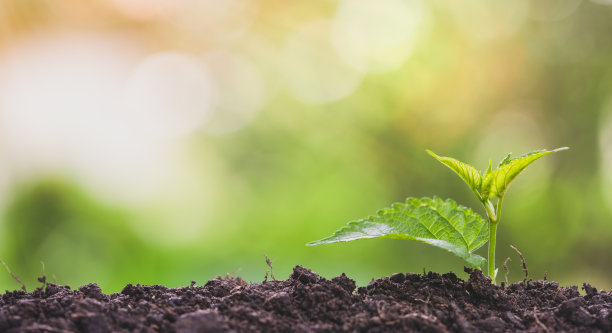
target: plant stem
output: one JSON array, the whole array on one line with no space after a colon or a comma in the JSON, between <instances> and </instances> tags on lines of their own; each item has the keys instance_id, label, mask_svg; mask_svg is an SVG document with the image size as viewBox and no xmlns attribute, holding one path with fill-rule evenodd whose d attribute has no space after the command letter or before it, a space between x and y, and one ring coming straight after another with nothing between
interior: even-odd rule
<instances>
[{"instance_id":1,"label":"plant stem","mask_svg":"<svg viewBox=\"0 0 612 333\"><path fill-rule=\"evenodd\" d=\"M489 237L488 260L488 274L491 279L493 284L495 284L495 280L496 276L495 271L495 252L496 240L497 222L490 220L489 223Z\"/></svg>"},{"instance_id":2,"label":"plant stem","mask_svg":"<svg viewBox=\"0 0 612 333\"><path fill-rule=\"evenodd\" d=\"M502 197L498 198L497 207L494 207L491 201L487 200L483 203L485 206L489 220L489 228L488 269L488 274L491 279L493 284L495 284L496 277L495 264L495 256L496 238L497 226L501 217Z\"/></svg>"},{"instance_id":3,"label":"plant stem","mask_svg":"<svg viewBox=\"0 0 612 333\"><path fill-rule=\"evenodd\" d=\"M496 212L496 222L499 222L501 216L501 212L502 204L503 197L500 197L497 203Z\"/></svg>"},{"instance_id":4,"label":"plant stem","mask_svg":"<svg viewBox=\"0 0 612 333\"><path fill-rule=\"evenodd\" d=\"M487 200L484 201L483 204L485 207L489 220L490 221L496 221L498 220L495 207L493 205L491 201L487 199Z\"/></svg>"}]
</instances>

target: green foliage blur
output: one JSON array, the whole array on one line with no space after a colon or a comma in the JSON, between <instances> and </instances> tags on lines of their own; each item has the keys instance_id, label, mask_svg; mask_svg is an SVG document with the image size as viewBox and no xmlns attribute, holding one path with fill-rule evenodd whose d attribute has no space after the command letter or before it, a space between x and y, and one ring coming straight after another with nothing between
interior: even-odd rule
<instances>
[{"instance_id":1,"label":"green foliage blur","mask_svg":"<svg viewBox=\"0 0 612 333\"><path fill-rule=\"evenodd\" d=\"M170 170L169 184L144 191L155 197L134 203L103 191L61 164L34 172L2 171L9 158L3 152L30 148L18 141L12 146L0 135L0 174L0 210L0 256L30 289L37 287L43 261L48 281L77 287L95 281L107 292L118 292L126 283L159 284L175 287L230 274L254 282L263 280L267 268L264 253L272 259L275 277L285 279L295 265L303 265L330 279L344 272L360 285L394 272L451 271L464 275L462 259L427 245L398 240L368 240L306 248L306 243L329 235L350 220L362 218L407 197L438 196L452 199L487 216L463 182L424 152L427 148L445 156L452 156L483 169L503 159L507 154L569 146L572 150L540 160L519 177L506 196L497 241L497 261L502 282L504 274L501 264L509 256L510 282L523 279L519 258L509 245L515 245L525 256L531 278L555 280L566 286L587 281L598 288L612 289L612 72L612 7L608 1L558 1L536 6L524 1L499 4L471 1L466 6L438 1L419 3L422 8L419 29L403 42L412 44L409 54L397 66L357 71L361 78L347 95L324 100L337 86L323 87L302 82L276 56L286 51L287 40L305 23L332 17L342 2L312 2L238 1L259 6L248 30L266 38L274 51L260 58L252 57L239 37L223 46L254 61L270 94L258 113L238 130L218 135L199 128L179 140L183 173ZM111 6L112 1L66 2L65 8L39 8L26 18L13 14L24 5L15 0L5 2L14 11L0 9L0 53L20 40L50 26L67 30L121 31L155 51L169 49L198 53L214 44L211 30L181 30L159 16L132 16ZM321 86L335 82L324 74L338 69L322 58ZM0 290L20 288L6 273L0 273ZM1 80L3 73L0 61L0 101L7 94ZM0 129L5 133L13 125L3 117ZM123 184L139 187L127 177ZM486 258L486 245L477 252ZM292 66L307 66L295 60ZM149 165L139 166L144 173ZM87 6L104 10L90 11Z\"/></svg>"}]
</instances>

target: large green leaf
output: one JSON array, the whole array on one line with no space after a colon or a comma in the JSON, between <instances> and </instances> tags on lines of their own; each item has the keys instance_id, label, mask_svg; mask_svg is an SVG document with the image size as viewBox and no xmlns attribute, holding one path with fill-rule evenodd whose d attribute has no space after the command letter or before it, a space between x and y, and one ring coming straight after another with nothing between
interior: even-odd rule
<instances>
[{"instance_id":1,"label":"large green leaf","mask_svg":"<svg viewBox=\"0 0 612 333\"><path fill-rule=\"evenodd\" d=\"M474 190L480 189L482 178L480 172L473 166L453 158L449 157L440 156L434 153L430 150L427 150L428 153L439 161L444 164L452 170L470 186Z\"/></svg>"},{"instance_id":2,"label":"large green leaf","mask_svg":"<svg viewBox=\"0 0 612 333\"><path fill-rule=\"evenodd\" d=\"M482 182L482 193L483 199L494 197L502 197L505 193L513 180L529 165L541 157L551 153L569 149L568 147L564 147L548 151L549 150L542 150L530 152L512 159L510 154L503 160L499 163L499 169L486 174Z\"/></svg>"},{"instance_id":3,"label":"large green leaf","mask_svg":"<svg viewBox=\"0 0 612 333\"><path fill-rule=\"evenodd\" d=\"M389 238L415 240L442 248L462 258L472 266L480 267L487 261L482 257L473 253L477 249L481 247L488 240L488 226L485 220L471 210L458 204L451 199L443 200L435 196L434 198L408 198L405 203L397 203L388 208L382 209L375 215L362 219L350 222L330 236L321 240L309 243L306 245L315 245L339 242L343 242L367 238Z\"/></svg>"}]
</instances>

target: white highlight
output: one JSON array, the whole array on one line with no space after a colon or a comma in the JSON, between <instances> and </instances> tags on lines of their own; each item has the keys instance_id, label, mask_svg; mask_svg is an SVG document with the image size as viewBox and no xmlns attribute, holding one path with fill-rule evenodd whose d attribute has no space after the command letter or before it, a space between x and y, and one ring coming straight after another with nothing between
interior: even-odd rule
<instances>
[{"instance_id":1,"label":"white highlight","mask_svg":"<svg viewBox=\"0 0 612 333\"><path fill-rule=\"evenodd\" d=\"M211 213L210 176L201 167L194 167L183 150L180 138L196 130L210 114L210 82L201 60L185 54L165 53L152 56L138 64L139 53L133 40L125 40L114 35L76 34L65 35L50 33L17 43L0 57L0 181L5 187L15 185L20 179L55 173L72 178L101 199L135 209L154 206L161 216L138 229L150 240L162 239L166 242L181 242L198 238ZM176 220L169 217L190 213Z\"/></svg>"},{"instance_id":2,"label":"white highlight","mask_svg":"<svg viewBox=\"0 0 612 333\"><path fill-rule=\"evenodd\" d=\"M136 53L126 41L112 39L99 35L71 35L42 36L22 41L9 50L0 61L0 136L6 146L5 151L20 172L35 171L61 166L66 163L78 163L96 154L92 150L116 134L107 129L113 125L120 114L118 110L122 83Z\"/></svg>"}]
</instances>

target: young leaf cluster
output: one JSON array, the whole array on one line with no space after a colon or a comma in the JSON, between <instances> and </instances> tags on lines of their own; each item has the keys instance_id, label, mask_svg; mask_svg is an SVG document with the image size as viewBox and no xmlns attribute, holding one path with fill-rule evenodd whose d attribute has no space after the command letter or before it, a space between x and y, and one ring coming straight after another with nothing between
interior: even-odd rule
<instances>
[{"instance_id":1,"label":"young leaf cluster","mask_svg":"<svg viewBox=\"0 0 612 333\"><path fill-rule=\"evenodd\" d=\"M321 240L309 243L306 245L316 245L370 238L391 238L418 241L444 249L462 258L470 265L480 268L487 260L473 252L489 241L488 262L489 275L494 282L496 274L495 263L495 254L496 232L500 217L502 200L510 185L530 164L545 155L568 149L564 147L559 149L534 151L515 157L509 153L493 171L491 160L487 169L481 172L471 165L450 157L440 156L427 149L427 152L457 174L469 187L484 207L489 220L484 219L470 209L460 205L451 199L443 200L437 197L429 198L408 198L405 203L395 203L391 207L380 210L376 215L350 222L330 236Z\"/></svg>"},{"instance_id":2,"label":"young leaf cluster","mask_svg":"<svg viewBox=\"0 0 612 333\"><path fill-rule=\"evenodd\" d=\"M540 150L527 153L517 157L512 157L510 153L499 163L496 170L492 170L492 162L490 161L488 169L481 173L473 166L449 157L444 157L440 156L427 149L428 153L455 172L459 177L463 179L476 195L481 202L494 198L502 198L510 185L522 171L539 158L548 154L568 149L567 147L551 150Z\"/></svg>"}]
</instances>

